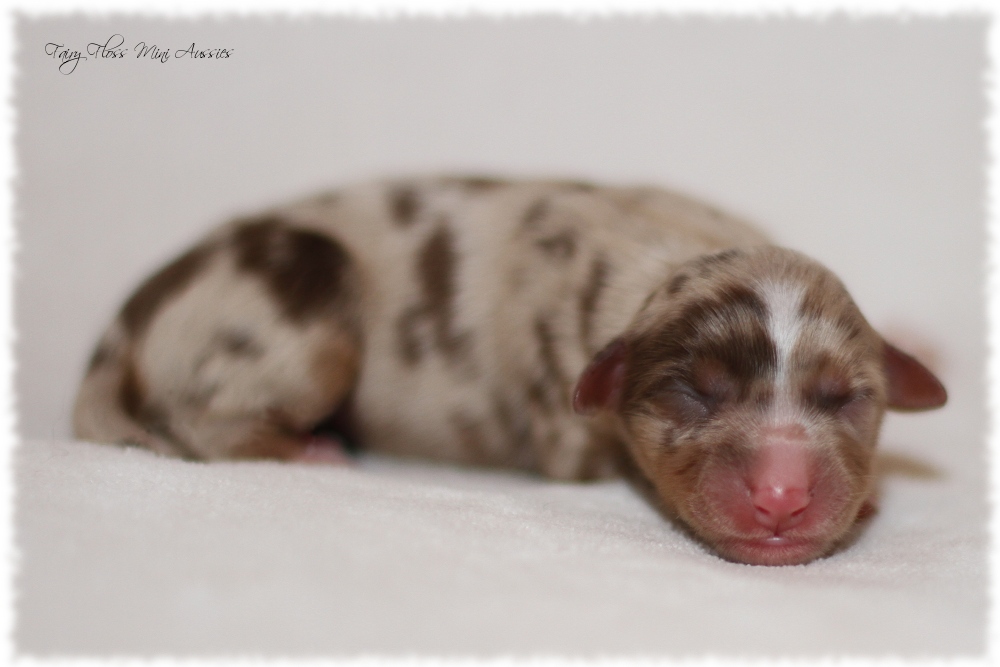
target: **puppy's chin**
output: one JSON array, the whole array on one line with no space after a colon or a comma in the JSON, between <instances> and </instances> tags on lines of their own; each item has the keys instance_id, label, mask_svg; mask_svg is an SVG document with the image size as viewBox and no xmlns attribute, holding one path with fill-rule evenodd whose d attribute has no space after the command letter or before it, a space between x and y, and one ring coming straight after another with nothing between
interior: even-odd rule
<instances>
[{"instance_id":1,"label":"puppy's chin","mask_svg":"<svg viewBox=\"0 0 1000 667\"><path fill-rule=\"evenodd\" d=\"M867 521L875 511L871 501L866 501L858 508L853 505L835 513L821 518L819 524L801 531L794 528L779 535L767 534L767 530L742 530L731 521L716 521L730 526L729 530L713 530L688 522L689 529L706 545L724 559L744 564L773 566L805 564L829 555L855 539ZM855 517L851 521L846 517Z\"/></svg>"},{"instance_id":2,"label":"puppy's chin","mask_svg":"<svg viewBox=\"0 0 1000 667\"><path fill-rule=\"evenodd\" d=\"M713 545L718 554L727 560L745 564L774 566L806 564L826 554L832 546L831 541L820 539L801 539L783 536L771 536L773 537L747 539L741 538L729 538L717 541Z\"/></svg>"}]
</instances>

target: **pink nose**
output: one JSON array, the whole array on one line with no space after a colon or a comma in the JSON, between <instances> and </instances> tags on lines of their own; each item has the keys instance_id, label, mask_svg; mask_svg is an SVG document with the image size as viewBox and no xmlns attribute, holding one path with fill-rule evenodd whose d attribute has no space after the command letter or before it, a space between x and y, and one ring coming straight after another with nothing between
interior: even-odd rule
<instances>
[{"instance_id":1,"label":"pink nose","mask_svg":"<svg viewBox=\"0 0 1000 667\"><path fill-rule=\"evenodd\" d=\"M806 489L794 487L768 486L754 490L750 496L755 510L755 519L758 524L778 534L799 524L803 520L806 509L810 502L810 495Z\"/></svg>"},{"instance_id":2,"label":"pink nose","mask_svg":"<svg viewBox=\"0 0 1000 667\"><path fill-rule=\"evenodd\" d=\"M747 481L755 522L777 535L802 523L811 499L809 491L811 487L810 456L807 446L807 434L801 425L789 424L765 429L762 433L762 443L756 462Z\"/></svg>"}]
</instances>

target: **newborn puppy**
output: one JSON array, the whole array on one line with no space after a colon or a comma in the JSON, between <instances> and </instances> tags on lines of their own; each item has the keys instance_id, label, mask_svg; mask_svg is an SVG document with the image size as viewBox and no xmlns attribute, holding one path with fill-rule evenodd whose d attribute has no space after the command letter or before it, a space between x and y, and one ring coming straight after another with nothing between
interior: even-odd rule
<instances>
[{"instance_id":1,"label":"newborn puppy","mask_svg":"<svg viewBox=\"0 0 1000 667\"><path fill-rule=\"evenodd\" d=\"M129 299L98 345L77 398L73 422L78 438L148 447L162 453L195 459L256 458L341 461L338 443L347 438L369 449L463 463L527 468L565 481L635 473L664 508L724 558L754 564L800 564L829 553L844 539L871 497L873 452L885 408L926 409L945 404L945 390L927 368L879 338L832 273L798 253L773 246L751 227L700 203L659 189L604 187L572 182L506 181L478 178L430 178L358 185L227 224L149 279ZM333 427L341 436L319 436Z\"/></svg>"}]
</instances>

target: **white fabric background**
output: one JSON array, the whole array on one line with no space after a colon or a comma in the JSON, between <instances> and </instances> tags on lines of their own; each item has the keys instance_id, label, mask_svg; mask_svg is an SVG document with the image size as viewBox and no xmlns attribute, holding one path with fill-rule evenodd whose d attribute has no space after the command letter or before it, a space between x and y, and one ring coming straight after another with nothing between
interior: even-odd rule
<instances>
[{"instance_id":1,"label":"white fabric background","mask_svg":"<svg viewBox=\"0 0 1000 667\"><path fill-rule=\"evenodd\" d=\"M18 21L17 385L20 431L28 438L18 460L19 646L32 652L420 652L763 652L966 653L982 650L985 608L984 343L984 20L721 20L695 19L371 21L260 19L150 21L76 18ZM225 217L332 185L387 174L467 170L512 175L555 175L674 186L757 222L781 242L821 259L839 273L870 320L905 345L930 351L952 400L935 414L890 416L882 439L887 458L883 510L855 548L806 568L749 568L720 562L677 534L622 485L564 486L518 477L373 460L350 472L248 464L205 467L106 448L66 444L72 395L97 334L138 280ZM121 33L130 52L122 61L89 60L64 77L43 47L54 40L80 50ZM234 56L225 61L134 60L139 40L165 48L228 47Z\"/></svg>"}]
</instances>

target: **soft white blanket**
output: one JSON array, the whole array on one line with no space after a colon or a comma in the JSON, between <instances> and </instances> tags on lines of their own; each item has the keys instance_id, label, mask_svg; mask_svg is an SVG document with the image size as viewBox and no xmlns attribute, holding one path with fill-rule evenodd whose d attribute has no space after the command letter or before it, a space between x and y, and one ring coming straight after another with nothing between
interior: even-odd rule
<instances>
[{"instance_id":1,"label":"soft white blanket","mask_svg":"<svg viewBox=\"0 0 1000 667\"><path fill-rule=\"evenodd\" d=\"M494 656L499 655L621 656L742 655L967 655L983 651L985 614L985 535L982 499L962 474L934 474L887 451L881 511L852 548L807 566L772 568L732 564L709 554L666 522L624 483L560 484L524 475L447 467L368 456L354 468L256 463L199 464L161 458L147 452L79 442L22 442L16 461L18 562L16 644L19 652L36 655Z\"/></svg>"}]
</instances>

